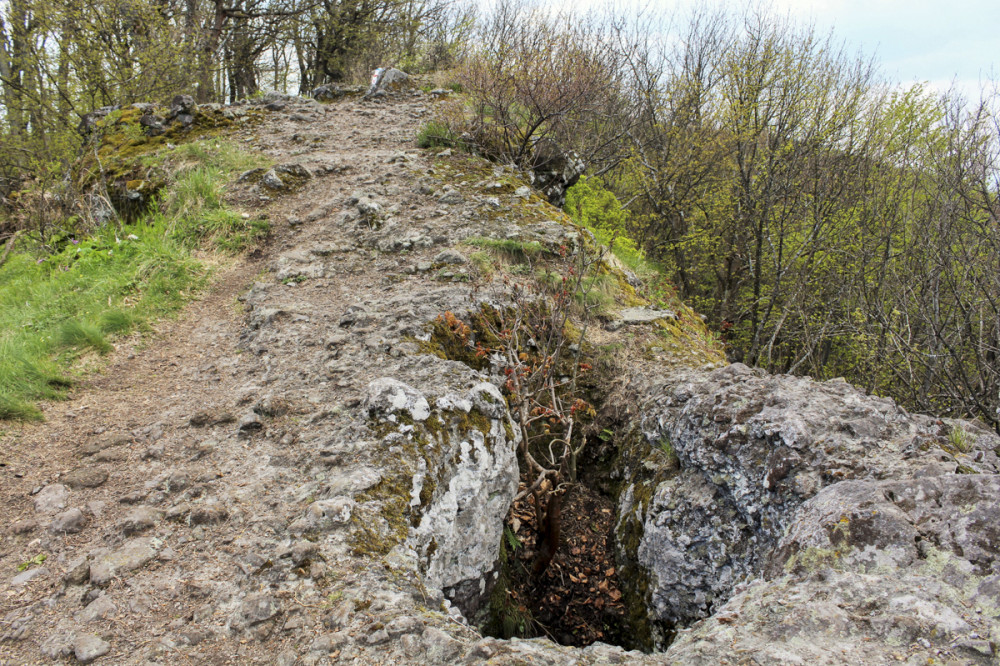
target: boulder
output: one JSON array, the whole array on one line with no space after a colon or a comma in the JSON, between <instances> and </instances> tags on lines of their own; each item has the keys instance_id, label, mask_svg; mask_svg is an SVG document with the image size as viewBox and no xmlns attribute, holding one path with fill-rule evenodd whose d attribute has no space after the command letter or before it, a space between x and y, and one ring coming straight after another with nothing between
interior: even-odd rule
<instances>
[{"instance_id":1,"label":"boulder","mask_svg":"<svg viewBox=\"0 0 1000 666\"><path fill-rule=\"evenodd\" d=\"M372 548L394 547L401 557L413 558L427 586L441 590L469 617L481 608L490 590L491 575L497 562L504 519L517 489L518 469L516 457L517 431L511 426L505 400L495 385L480 382L466 393L441 396L432 407L420 392L396 379L383 378L370 383L365 403L373 429L381 435L380 447L391 461L378 485L367 492L369 509L362 495L352 513L360 520L376 506L383 517L389 505L400 520L368 534Z\"/></svg>"},{"instance_id":2,"label":"boulder","mask_svg":"<svg viewBox=\"0 0 1000 666\"><path fill-rule=\"evenodd\" d=\"M529 177L532 186L543 193L550 203L560 208L565 204L566 191L577 182L586 169L585 163L575 152L562 149L553 139L541 138L535 142L531 157Z\"/></svg>"},{"instance_id":3,"label":"boulder","mask_svg":"<svg viewBox=\"0 0 1000 666\"><path fill-rule=\"evenodd\" d=\"M172 119L182 115L194 115L199 107L191 95L176 95L172 100L168 117Z\"/></svg>"},{"instance_id":4,"label":"boulder","mask_svg":"<svg viewBox=\"0 0 1000 666\"><path fill-rule=\"evenodd\" d=\"M404 72L395 68L389 68L387 69L379 68L373 71L371 79L371 84L365 96L369 97L401 92L413 86L410 76Z\"/></svg>"},{"instance_id":5,"label":"boulder","mask_svg":"<svg viewBox=\"0 0 1000 666\"><path fill-rule=\"evenodd\" d=\"M120 105L112 105L99 108L83 115L77 129L79 133L86 137L96 128L98 122L106 117L112 112L120 109Z\"/></svg>"},{"instance_id":6,"label":"boulder","mask_svg":"<svg viewBox=\"0 0 1000 666\"><path fill-rule=\"evenodd\" d=\"M665 646L672 632L713 614L713 619L682 635L678 655L683 663L718 663L721 646L731 655L758 648L783 663L874 663L888 658L898 637L936 627L936 646L1000 632L986 613L965 621L974 592L999 571L995 544L999 542L1000 438L977 423L939 420L908 413L890 400L866 395L843 381L818 382L804 377L774 376L736 364L670 381L637 379L641 422L621 457L618 538L623 581L634 602L643 605L654 641ZM913 604L891 601L910 588ZM865 590L880 603L872 607L860 594Z\"/></svg>"}]
</instances>

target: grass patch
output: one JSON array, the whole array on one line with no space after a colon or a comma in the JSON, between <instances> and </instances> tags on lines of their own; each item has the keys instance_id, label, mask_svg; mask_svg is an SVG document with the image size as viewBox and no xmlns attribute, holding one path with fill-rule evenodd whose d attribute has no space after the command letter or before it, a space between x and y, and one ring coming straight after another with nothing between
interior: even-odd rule
<instances>
[{"instance_id":1,"label":"grass patch","mask_svg":"<svg viewBox=\"0 0 1000 666\"><path fill-rule=\"evenodd\" d=\"M112 309L102 313L100 320L100 329L103 333L110 334L125 334L131 331L137 321L132 313L119 309Z\"/></svg>"},{"instance_id":2,"label":"grass patch","mask_svg":"<svg viewBox=\"0 0 1000 666\"><path fill-rule=\"evenodd\" d=\"M466 244L479 248L492 254L497 257L516 263L522 263L540 256L545 252L544 247L537 241L526 242L508 239L497 239L480 237L466 238Z\"/></svg>"},{"instance_id":3,"label":"grass patch","mask_svg":"<svg viewBox=\"0 0 1000 666\"><path fill-rule=\"evenodd\" d=\"M962 453L968 453L972 447L972 443L968 435L964 429L959 426L955 426L949 431L948 436L949 442L953 448Z\"/></svg>"},{"instance_id":4,"label":"grass patch","mask_svg":"<svg viewBox=\"0 0 1000 666\"><path fill-rule=\"evenodd\" d=\"M431 120L419 129L417 136L417 145L421 148L426 148L447 147L456 146L458 142L458 137L452 129L446 124L439 121Z\"/></svg>"},{"instance_id":5,"label":"grass patch","mask_svg":"<svg viewBox=\"0 0 1000 666\"><path fill-rule=\"evenodd\" d=\"M114 336L121 336L180 309L207 281L208 268L192 256L195 248L231 254L253 247L268 233L268 221L245 216L225 206L225 187L240 172L262 163L258 157L242 153L233 145L216 139L186 144L143 159L170 165L171 177L162 200L142 221L118 226L108 225L52 254L42 246L25 244L0 267L0 420L29 420L41 417L36 401L62 398L80 370L80 355L91 350L104 354L111 350Z\"/></svg>"},{"instance_id":6,"label":"grass patch","mask_svg":"<svg viewBox=\"0 0 1000 666\"><path fill-rule=\"evenodd\" d=\"M259 245L272 229L267 220L242 214L225 206L225 188L235 174L262 165L261 160L236 152L232 146L209 151L201 142L183 145L175 149L172 159L179 160L179 171L175 172L174 181L159 211L155 215L160 223L165 224L177 241L189 247L207 244L217 250L230 254L238 254Z\"/></svg>"},{"instance_id":7,"label":"grass patch","mask_svg":"<svg viewBox=\"0 0 1000 666\"><path fill-rule=\"evenodd\" d=\"M112 345L108 342L100 328L84 321L73 320L63 323L58 332L59 344L65 347L75 347L79 348L90 347L102 354L109 352L113 349Z\"/></svg>"},{"instance_id":8,"label":"grass patch","mask_svg":"<svg viewBox=\"0 0 1000 666\"><path fill-rule=\"evenodd\" d=\"M572 295L576 303L595 314L602 314L613 309L616 304L616 298L620 292L618 281L615 277L606 273L596 273L584 277L576 287L576 292ZM574 282L561 273L547 269L543 269L536 272L535 278L545 289L554 294L563 289Z\"/></svg>"}]
</instances>

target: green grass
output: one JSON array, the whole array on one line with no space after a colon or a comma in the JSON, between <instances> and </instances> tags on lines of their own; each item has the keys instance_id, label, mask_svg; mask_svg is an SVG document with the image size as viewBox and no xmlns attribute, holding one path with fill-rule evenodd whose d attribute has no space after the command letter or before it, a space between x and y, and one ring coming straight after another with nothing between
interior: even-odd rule
<instances>
[{"instance_id":1,"label":"green grass","mask_svg":"<svg viewBox=\"0 0 1000 666\"><path fill-rule=\"evenodd\" d=\"M595 314L602 314L614 307L619 290L617 279L610 275L603 273L584 276L575 287L574 299L577 304L591 311ZM536 281L550 292L555 293L576 281L571 278L565 282L563 274L547 269L536 270Z\"/></svg>"},{"instance_id":2,"label":"green grass","mask_svg":"<svg viewBox=\"0 0 1000 666\"><path fill-rule=\"evenodd\" d=\"M82 366L82 357L88 352L106 353L113 348L113 339L175 312L206 284L209 269L192 255L197 247L211 252L238 253L258 244L268 231L267 220L247 218L225 206L224 188L240 171L259 165L261 159L241 153L232 145L216 140L185 144L156 157L175 172L162 200L145 219L134 224L105 227L52 255L41 247L24 244L0 268L0 420L28 420L42 417L36 401L63 398Z\"/></svg>"},{"instance_id":3,"label":"green grass","mask_svg":"<svg viewBox=\"0 0 1000 666\"><path fill-rule=\"evenodd\" d=\"M417 140L418 147L424 148L447 147L458 145L458 138L454 131L444 123L437 121L429 121L418 131Z\"/></svg>"},{"instance_id":4,"label":"green grass","mask_svg":"<svg viewBox=\"0 0 1000 666\"><path fill-rule=\"evenodd\" d=\"M59 329L57 337L60 345L69 348L81 348L90 347L102 354L112 351L113 347L107 340L100 328L88 322L74 319L63 323Z\"/></svg>"},{"instance_id":5,"label":"green grass","mask_svg":"<svg viewBox=\"0 0 1000 666\"><path fill-rule=\"evenodd\" d=\"M519 263L541 256L545 251L544 247L536 241L526 242L508 239L498 239L478 237L466 239L467 244L491 253L495 256Z\"/></svg>"},{"instance_id":6,"label":"green grass","mask_svg":"<svg viewBox=\"0 0 1000 666\"><path fill-rule=\"evenodd\" d=\"M100 329L103 333L114 334L125 334L131 331L135 324L136 320L133 314L124 310L118 309L111 309L102 313L100 320Z\"/></svg>"},{"instance_id":7,"label":"green grass","mask_svg":"<svg viewBox=\"0 0 1000 666\"><path fill-rule=\"evenodd\" d=\"M964 429L960 427L953 427L948 434L948 438L951 445L960 452L967 453L971 450L972 446L968 435Z\"/></svg>"}]
</instances>

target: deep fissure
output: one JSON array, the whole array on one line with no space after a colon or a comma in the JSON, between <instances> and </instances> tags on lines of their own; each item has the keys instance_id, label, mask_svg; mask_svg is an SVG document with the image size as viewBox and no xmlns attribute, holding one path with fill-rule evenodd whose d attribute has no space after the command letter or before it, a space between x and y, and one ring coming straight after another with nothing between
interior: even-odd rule
<instances>
[{"instance_id":1,"label":"deep fissure","mask_svg":"<svg viewBox=\"0 0 1000 666\"><path fill-rule=\"evenodd\" d=\"M597 641L635 649L644 647L630 627L624 597L619 583L614 532L616 517L614 498L599 489L597 479L585 472L578 482L551 497L550 504L544 512L546 520L538 526L533 497L529 496L513 504L505 521L499 580L491 595L490 616L482 627L484 632L499 638L524 637L545 637L564 645L585 646Z\"/></svg>"}]
</instances>

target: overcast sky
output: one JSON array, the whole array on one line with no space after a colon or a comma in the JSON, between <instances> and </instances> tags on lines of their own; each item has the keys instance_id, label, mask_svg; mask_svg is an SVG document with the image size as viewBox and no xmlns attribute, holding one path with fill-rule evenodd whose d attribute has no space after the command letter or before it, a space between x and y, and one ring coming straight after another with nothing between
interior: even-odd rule
<instances>
[{"instance_id":1,"label":"overcast sky","mask_svg":"<svg viewBox=\"0 0 1000 666\"><path fill-rule=\"evenodd\" d=\"M926 80L939 89L947 88L954 79L965 91L978 90L981 79L984 83L993 75L1000 80L1000 0L773 0L775 9L789 12L795 17L815 23L822 31L833 29L835 36L870 53L875 53L883 65L885 73L903 83Z\"/></svg>"},{"instance_id":2,"label":"overcast sky","mask_svg":"<svg viewBox=\"0 0 1000 666\"><path fill-rule=\"evenodd\" d=\"M947 90L953 82L967 95L978 97L981 82L1000 81L1000 0L573 0L570 5L563 0L539 0L544 4L562 8L592 8L615 2L620 7L645 6L668 15L674 12L686 13L692 9L707 5L726 7L737 13L750 4L771 10L780 15L787 13L798 22L814 24L821 34L831 31L836 40L845 42L850 50L876 56L885 74L891 79L903 84L926 82L939 90Z\"/></svg>"},{"instance_id":3,"label":"overcast sky","mask_svg":"<svg viewBox=\"0 0 1000 666\"><path fill-rule=\"evenodd\" d=\"M1000 82L1000 0L763 0L759 4L782 14L786 12L800 22L812 22L822 34L832 29L835 39L845 41L852 50L860 49L866 54L875 54L889 77L901 83L927 82L939 90L948 89L952 82L968 95L978 96L981 80L984 84L992 78ZM651 4L665 9L690 7L705 4L704 0L652 0ZM718 3L736 9L744 6L743 2Z\"/></svg>"}]
</instances>

